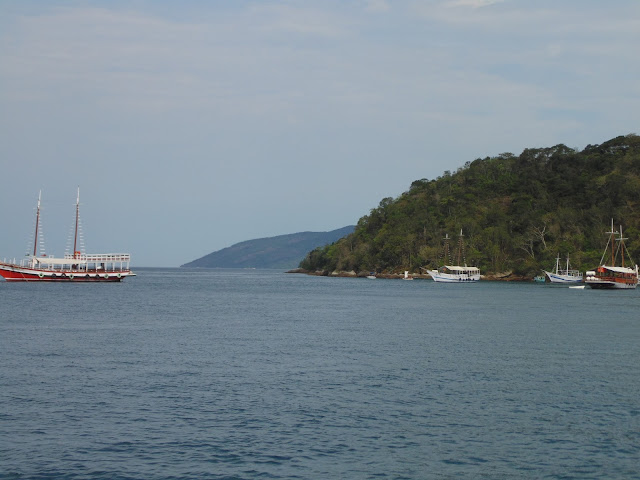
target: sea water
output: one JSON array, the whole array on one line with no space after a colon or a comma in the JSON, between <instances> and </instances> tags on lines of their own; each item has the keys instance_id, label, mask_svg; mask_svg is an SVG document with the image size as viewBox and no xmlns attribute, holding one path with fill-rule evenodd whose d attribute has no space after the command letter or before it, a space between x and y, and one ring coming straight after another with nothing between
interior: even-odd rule
<instances>
[{"instance_id":1,"label":"sea water","mask_svg":"<svg viewBox=\"0 0 640 480\"><path fill-rule=\"evenodd\" d=\"M437 284L428 280L410 281L315 277L265 270L140 269L137 276L118 284L0 283L0 478L219 479L282 479L547 478L551 479L640 478L640 291L595 291L526 283L483 282L460 285Z\"/></svg>"}]
</instances>

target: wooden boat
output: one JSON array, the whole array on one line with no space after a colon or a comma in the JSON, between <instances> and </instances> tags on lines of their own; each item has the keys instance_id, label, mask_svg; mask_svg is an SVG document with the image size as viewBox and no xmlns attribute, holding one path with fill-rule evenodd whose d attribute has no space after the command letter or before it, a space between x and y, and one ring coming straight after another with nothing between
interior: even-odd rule
<instances>
[{"instance_id":1,"label":"wooden boat","mask_svg":"<svg viewBox=\"0 0 640 480\"><path fill-rule=\"evenodd\" d=\"M636 289L638 282L638 267L637 263L634 267L625 266L625 255L628 259L631 266L633 262L629 256L625 244L625 239L622 233L622 227L619 228L619 232L614 230L614 223L612 218L611 229L608 233L609 239L599 265L595 270L586 272L585 284L594 289ZM605 257L609 256L608 264L605 263Z\"/></svg>"}]
</instances>

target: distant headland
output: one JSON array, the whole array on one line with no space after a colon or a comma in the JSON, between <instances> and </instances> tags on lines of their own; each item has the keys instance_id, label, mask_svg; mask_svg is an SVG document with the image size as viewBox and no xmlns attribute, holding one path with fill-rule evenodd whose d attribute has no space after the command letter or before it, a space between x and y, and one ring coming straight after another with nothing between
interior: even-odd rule
<instances>
[{"instance_id":1,"label":"distant headland","mask_svg":"<svg viewBox=\"0 0 640 480\"><path fill-rule=\"evenodd\" d=\"M332 243L354 231L355 226L351 225L327 232L302 232L244 241L211 253L181 266L195 268L258 268L289 269L297 267L309 251Z\"/></svg>"}]
</instances>

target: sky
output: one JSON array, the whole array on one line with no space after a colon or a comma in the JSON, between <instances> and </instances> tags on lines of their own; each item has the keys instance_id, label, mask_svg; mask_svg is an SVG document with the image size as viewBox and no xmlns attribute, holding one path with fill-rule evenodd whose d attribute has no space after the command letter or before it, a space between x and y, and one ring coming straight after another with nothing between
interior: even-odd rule
<instances>
[{"instance_id":1,"label":"sky","mask_svg":"<svg viewBox=\"0 0 640 480\"><path fill-rule=\"evenodd\" d=\"M0 1L0 259L20 258L32 248L36 202L42 190L41 221L47 255L63 256L73 224L78 186L85 249L89 253L132 253L132 267L175 267L241 241L304 231L327 231L356 223L384 198L400 196L414 180L436 178L477 158L560 144L579 149L630 133L640 133L640 3L636 0L534 0L372 0L246 1L240 0Z\"/></svg>"}]
</instances>

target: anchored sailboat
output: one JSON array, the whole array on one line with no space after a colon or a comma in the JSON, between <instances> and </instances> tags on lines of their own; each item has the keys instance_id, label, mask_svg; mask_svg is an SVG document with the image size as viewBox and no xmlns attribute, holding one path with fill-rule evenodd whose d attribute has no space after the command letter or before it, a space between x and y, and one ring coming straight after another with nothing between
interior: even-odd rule
<instances>
[{"instance_id":1,"label":"anchored sailboat","mask_svg":"<svg viewBox=\"0 0 640 480\"><path fill-rule=\"evenodd\" d=\"M622 232L622 225L617 233L614 229L614 223L612 218L611 227L611 231L607 232L609 239L602 256L600 264L595 271L587 271L585 283L590 287L596 289L636 289L638 282L638 266L637 264L632 268L625 266L625 255L633 266L633 264L626 248L625 241ZM609 266L604 263L605 257L609 254ZM616 266L618 258L620 259L620 265Z\"/></svg>"},{"instance_id":2,"label":"anchored sailboat","mask_svg":"<svg viewBox=\"0 0 640 480\"><path fill-rule=\"evenodd\" d=\"M567 254L566 264L566 268L561 268L560 263L560 257L558 253L556 261L555 271L544 271L545 276L548 278L551 283L578 283L583 281L582 273L575 269L570 269L569 257Z\"/></svg>"},{"instance_id":3,"label":"anchored sailboat","mask_svg":"<svg viewBox=\"0 0 640 480\"><path fill-rule=\"evenodd\" d=\"M457 265L445 265L436 270L427 270L428 274L437 282L451 283L474 282L480 280L480 271L477 267L471 266L467 266L464 256L464 246L462 230L461 229L458 243L457 258L456 257ZM444 247L444 262L449 256L449 237L447 233L445 237Z\"/></svg>"},{"instance_id":4,"label":"anchored sailboat","mask_svg":"<svg viewBox=\"0 0 640 480\"><path fill-rule=\"evenodd\" d=\"M62 281L85 282L118 282L127 277L136 275L130 270L130 254L117 253L99 254L90 254L82 253L78 247L79 225L79 187L76 203L73 254L65 254L63 258L57 258L44 254L38 255L37 251L39 236L40 215L41 193L39 196L37 205L35 235L33 253L18 261L9 262L5 261L0 262L0 275L8 281Z\"/></svg>"}]
</instances>

